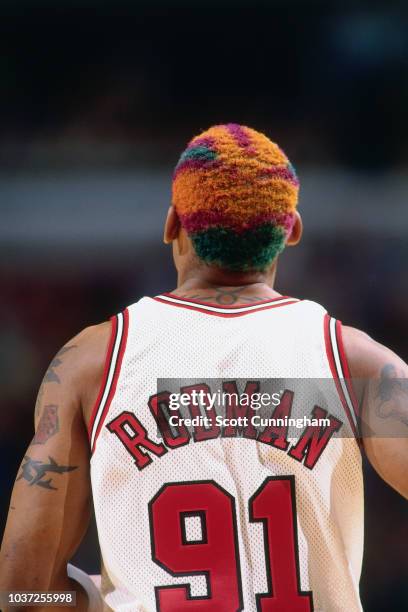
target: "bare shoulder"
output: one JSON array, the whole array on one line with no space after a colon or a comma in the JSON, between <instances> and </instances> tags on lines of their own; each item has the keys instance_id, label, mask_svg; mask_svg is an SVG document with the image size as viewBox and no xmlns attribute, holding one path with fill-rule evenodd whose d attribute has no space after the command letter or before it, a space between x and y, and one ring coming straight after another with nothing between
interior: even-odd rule
<instances>
[{"instance_id":1,"label":"bare shoulder","mask_svg":"<svg viewBox=\"0 0 408 612\"><path fill-rule=\"evenodd\" d=\"M67 343L67 345L61 350L65 351L67 346L72 346L76 348L76 351L71 353L68 357L67 362L73 369L77 376L84 375L91 372L96 369L103 368L104 361L111 333L111 323L107 321L99 324L90 326L84 329Z\"/></svg>"},{"instance_id":2,"label":"bare shoulder","mask_svg":"<svg viewBox=\"0 0 408 612\"><path fill-rule=\"evenodd\" d=\"M408 482L406 476L406 469L408 458L408 366L401 358L388 348L375 341L366 334L353 328L345 327L343 331L343 342L352 377L362 392L360 396L360 428L366 455L373 467L388 484L408 499Z\"/></svg>"},{"instance_id":3,"label":"bare shoulder","mask_svg":"<svg viewBox=\"0 0 408 612\"><path fill-rule=\"evenodd\" d=\"M352 377L358 379L365 379L380 378L384 368L392 366L398 369L404 370L408 367L401 358L390 349L376 341L363 331L347 326L343 326L343 339L344 347Z\"/></svg>"},{"instance_id":4,"label":"bare shoulder","mask_svg":"<svg viewBox=\"0 0 408 612\"><path fill-rule=\"evenodd\" d=\"M100 324L90 326L81 331L71 342L77 345L78 350L72 356L71 368L72 367L73 382L78 391L84 419L87 424L89 422L90 414L101 384L109 342L111 334L111 324L109 320Z\"/></svg>"},{"instance_id":5,"label":"bare shoulder","mask_svg":"<svg viewBox=\"0 0 408 612\"><path fill-rule=\"evenodd\" d=\"M45 402L51 402L62 401L70 410L75 412L80 411L86 424L89 422L90 412L97 396L102 379L106 355L111 333L111 322L107 322L87 327L65 344L56 354L52 360L46 372L38 395L35 416L36 424L42 413L42 408Z\"/></svg>"}]
</instances>

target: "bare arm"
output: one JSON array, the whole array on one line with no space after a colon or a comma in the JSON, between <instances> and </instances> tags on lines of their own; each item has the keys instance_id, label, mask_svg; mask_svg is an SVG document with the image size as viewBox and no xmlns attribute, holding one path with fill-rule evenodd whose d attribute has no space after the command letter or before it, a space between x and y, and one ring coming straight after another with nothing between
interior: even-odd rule
<instances>
[{"instance_id":1,"label":"bare arm","mask_svg":"<svg viewBox=\"0 0 408 612\"><path fill-rule=\"evenodd\" d=\"M349 327L344 327L343 332L344 343L352 377L362 382L361 405L362 437L367 457L380 476L391 486L408 500L408 365L393 352L375 341L362 332Z\"/></svg>"},{"instance_id":2,"label":"bare arm","mask_svg":"<svg viewBox=\"0 0 408 612\"><path fill-rule=\"evenodd\" d=\"M22 461L14 486L0 556L0 590L36 590L40 591L67 590L77 590L77 610L87 610L87 600L84 592L68 578L66 570L67 564L79 545L88 526L90 514L89 446L85 424L88 420L90 407L95 398L102 375L104 357L107 345L110 325L106 323L85 330L60 350L50 364L39 391L35 412L35 434Z\"/></svg>"}]
</instances>

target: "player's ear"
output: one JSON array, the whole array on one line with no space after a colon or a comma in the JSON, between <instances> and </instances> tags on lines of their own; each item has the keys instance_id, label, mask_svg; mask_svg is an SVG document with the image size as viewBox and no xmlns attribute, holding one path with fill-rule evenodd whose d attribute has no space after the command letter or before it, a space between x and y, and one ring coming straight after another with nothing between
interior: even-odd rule
<instances>
[{"instance_id":1,"label":"player's ear","mask_svg":"<svg viewBox=\"0 0 408 612\"><path fill-rule=\"evenodd\" d=\"M303 233L303 223L300 214L296 210L295 215L295 221L291 233L286 242L287 246L293 246L297 245L300 241Z\"/></svg>"},{"instance_id":2,"label":"player's ear","mask_svg":"<svg viewBox=\"0 0 408 612\"><path fill-rule=\"evenodd\" d=\"M171 205L168 210L167 216L164 228L164 233L163 240L165 244L169 244L175 240L179 234L180 226L180 221L174 207Z\"/></svg>"}]
</instances>

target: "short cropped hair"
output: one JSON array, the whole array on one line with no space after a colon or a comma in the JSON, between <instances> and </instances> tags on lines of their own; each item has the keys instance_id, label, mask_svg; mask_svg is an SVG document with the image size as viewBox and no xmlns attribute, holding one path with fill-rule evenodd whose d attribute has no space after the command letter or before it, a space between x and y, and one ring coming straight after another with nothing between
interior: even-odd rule
<instances>
[{"instance_id":1,"label":"short cropped hair","mask_svg":"<svg viewBox=\"0 0 408 612\"><path fill-rule=\"evenodd\" d=\"M287 236L292 231L298 199L299 183L294 168L283 151L263 134L248 127L235 124L214 126L192 139L182 154L175 169L173 180L172 201L183 227L191 239L197 256L207 264L233 271L264 271L284 248Z\"/></svg>"}]
</instances>

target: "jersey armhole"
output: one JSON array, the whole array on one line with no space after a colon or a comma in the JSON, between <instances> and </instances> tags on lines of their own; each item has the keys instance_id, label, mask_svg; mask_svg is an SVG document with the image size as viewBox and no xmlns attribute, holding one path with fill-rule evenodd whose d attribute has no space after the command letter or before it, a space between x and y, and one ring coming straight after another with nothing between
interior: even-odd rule
<instances>
[{"instance_id":1,"label":"jersey armhole","mask_svg":"<svg viewBox=\"0 0 408 612\"><path fill-rule=\"evenodd\" d=\"M324 320L324 332L326 352L330 368L338 393L354 434L358 443L362 448L362 440L360 432L360 414L358 402L352 384L352 380L343 342L342 329L342 325L341 321L335 319L326 313Z\"/></svg>"},{"instance_id":2,"label":"jersey armhole","mask_svg":"<svg viewBox=\"0 0 408 612\"><path fill-rule=\"evenodd\" d=\"M98 395L92 410L88 429L91 451L91 455L94 452L97 439L107 415L115 392L127 341L129 318L128 308L123 312L111 317L111 334L105 358L104 370Z\"/></svg>"}]
</instances>

